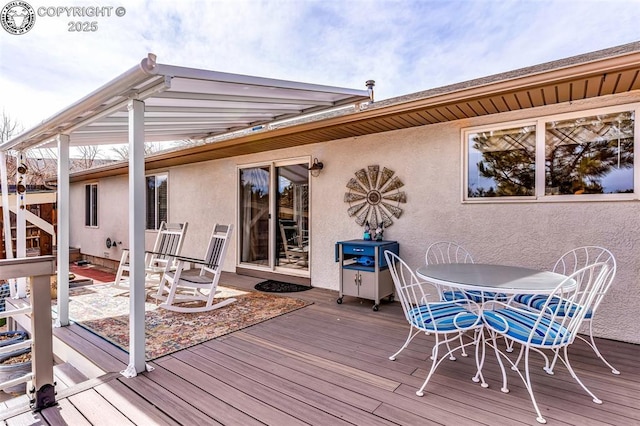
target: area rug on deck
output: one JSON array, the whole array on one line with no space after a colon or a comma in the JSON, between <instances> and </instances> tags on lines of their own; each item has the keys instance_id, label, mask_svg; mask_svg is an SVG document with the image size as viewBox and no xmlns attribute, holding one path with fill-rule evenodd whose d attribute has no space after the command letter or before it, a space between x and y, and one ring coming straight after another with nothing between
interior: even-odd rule
<instances>
[{"instance_id":1,"label":"area rug on deck","mask_svg":"<svg viewBox=\"0 0 640 426\"><path fill-rule=\"evenodd\" d=\"M309 286L282 282L278 281L268 280L260 283L256 284L254 288L260 291L273 293L296 292L308 290L313 287Z\"/></svg>"},{"instance_id":2,"label":"area rug on deck","mask_svg":"<svg viewBox=\"0 0 640 426\"><path fill-rule=\"evenodd\" d=\"M306 306L312 303L294 298L243 290L219 285L216 299L237 298L236 302L212 311L201 313L181 313L169 311L158 307L152 298L147 299L145 306L146 358L151 360L192 346L264 321ZM129 338L129 293L120 289L116 289L108 285L95 285L70 289L69 317L74 322L128 352Z\"/></svg>"}]
</instances>

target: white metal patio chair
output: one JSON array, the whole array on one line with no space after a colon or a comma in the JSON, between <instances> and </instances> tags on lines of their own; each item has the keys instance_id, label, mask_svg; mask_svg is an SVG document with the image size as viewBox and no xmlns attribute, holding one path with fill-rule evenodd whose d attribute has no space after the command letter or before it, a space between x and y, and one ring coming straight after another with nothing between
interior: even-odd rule
<instances>
[{"instance_id":1,"label":"white metal patio chair","mask_svg":"<svg viewBox=\"0 0 640 426\"><path fill-rule=\"evenodd\" d=\"M452 241L438 241L433 243L427 248L425 256L425 261L427 265L434 264L463 263L475 263L469 251L462 246ZM465 297L462 291L444 288L445 287L438 286L441 300L451 300Z\"/></svg>"},{"instance_id":2,"label":"white metal patio chair","mask_svg":"<svg viewBox=\"0 0 640 426\"><path fill-rule=\"evenodd\" d=\"M469 251L462 246L454 242L448 241L439 241L430 245L427 249L425 256L426 265L432 264L453 263L475 263ZM507 300L507 296L503 294L483 292L455 290L456 293L451 289L442 288L441 296L442 300L447 300L458 299L464 296L468 297L479 303L488 300L498 299L501 300Z\"/></svg>"},{"instance_id":3,"label":"white metal patio chair","mask_svg":"<svg viewBox=\"0 0 640 426\"><path fill-rule=\"evenodd\" d=\"M433 243L427 248L425 256L425 261L427 265L432 264L469 263L474 263L473 257L469 251L461 245L452 241L438 241ZM445 301L449 301L466 298L469 298L480 304L486 299L493 299L497 297L504 300L506 296L493 293L483 293L475 291L464 291L457 289L449 288L439 285L437 287L439 291L441 300ZM462 345L461 355L466 358L467 354ZM452 352L450 359L455 361L455 357Z\"/></svg>"},{"instance_id":4,"label":"white metal patio chair","mask_svg":"<svg viewBox=\"0 0 640 426\"><path fill-rule=\"evenodd\" d=\"M560 359L580 386L590 395L596 404L603 403L584 384L575 373L568 359L568 347L573 343L581 324L587 313L593 306L606 283L610 269L606 263L596 263L576 271L557 286L537 312L516 307L500 301L486 301L483 310L483 319L490 336L487 342L494 348L503 376L502 392L509 392L504 361L519 375L527 390L537 415L536 420L540 423L546 423L536 401L531 382L529 361L531 349L542 354L545 349L553 352L555 358ZM503 337L512 344L520 344L520 352L515 361L498 348L497 337ZM524 363L524 376L519 366L522 359Z\"/></svg>"},{"instance_id":5,"label":"white metal patio chair","mask_svg":"<svg viewBox=\"0 0 640 426\"><path fill-rule=\"evenodd\" d=\"M411 268L398 256L390 251L385 251L385 256L395 287L395 297L400 300L406 319L410 326L409 334L402 348L389 359L394 360L396 355L406 348L413 338L421 333L434 334L435 342L431 352L432 365L426 379L416 394L420 396L424 396L424 390L435 371L443 360L462 347L475 344L475 339L471 338L468 343L463 343L462 337L468 331L474 331L482 329L483 325L480 314L480 308L477 303L467 298L451 301L440 301L438 289L434 284L418 280ZM481 345L476 345L476 361L478 374L484 384L478 360L478 350ZM441 345L447 345L447 352L441 357L437 356ZM461 344L450 350L448 345L456 340ZM434 293L427 293L428 288Z\"/></svg>"},{"instance_id":6,"label":"white metal patio chair","mask_svg":"<svg viewBox=\"0 0 640 426\"><path fill-rule=\"evenodd\" d=\"M612 373L617 375L621 373L607 361L598 349L593 335L593 331L592 327L595 314L602 300L611 286L616 273L617 266L615 258L611 252L603 247L595 246L582 246L569 251L561 256L554 266L553 271L564 275L568 275L584 267L594 263L603 262L608 265L609 271L605 285L597 296L592 308L585 315L584 322L589 326L589 338L588 340L581 335L576 336L589 345L600 360L611 369ZM514 296L513 302L534 310L540 310L549 296L543 295L529 295L523 294ZM545 367L546 372L553 375L553 369L557 360L555 356L550 365ZM558 304L557 300L551 301L552 306Z\"/></svg>"},{"instance_id":7,"label":"white metal patio chair","mask_svg":"<svg viewBox=\"0 0 640 426\"><path fill-rule=\"evenodd\" d=\"M204 312L220 308L236 301L233 297L214 303L214 300L224 261L233 228L232 224L227 225L215 224L213 228L208 246L203 259L195 259L176 256L176 270L171 271L168 265L161 279L157 294L151 296L164 302L158 306L166 309L179 312ZM185 272L189 269L190 262L201 266L198 274Z\"/></svg>"},{"instance_id":8,"label":"white metal patio chair","mask_svg":"<svg viewBox=\"0 0 640 426\"><path fill-rule=\"evenodd\" d=\"M180 254L187 229L189 223L171 223L161 222L152 251L145 254L145 279L146 285L154 285L160 282L161 274L165 271L167 264L171 262L170 269L175 269L175 263L172 257ZM123 250L123 251L113 286L122 289L129 289L130 273L129 250Z\"/></svg>"}]
</instances>

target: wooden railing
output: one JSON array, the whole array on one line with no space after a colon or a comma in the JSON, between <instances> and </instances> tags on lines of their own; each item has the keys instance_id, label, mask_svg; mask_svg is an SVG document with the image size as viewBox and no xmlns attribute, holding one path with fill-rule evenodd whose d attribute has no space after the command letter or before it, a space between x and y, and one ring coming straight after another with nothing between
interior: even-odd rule
<instances>
[{"instance_id":1,"label":"wooden railing","mask_svg":"<svg viewBox=\"0 0 640 426\"><path fill-rule=\"evenodd\" d=\"M31 355L32 371L24 376L13 379L0 384L0 390L22 383L28 383L27 392L30 397L31 407L36 411L56 404L53 369L54 360L53 353L50 277L54 274L56 269L54 256L35 257L5 260L0 260L0 278L7 280L17 278L28 277L29 291L29 299L25 302L23 307L13 309L7 303L7 310L0 313L0 318L8 318L8 323L12 323L10 318L19 315L29 315L31 320L31 339L2 348L0 354L31 346Z\"/></svg>"}]
</instances>

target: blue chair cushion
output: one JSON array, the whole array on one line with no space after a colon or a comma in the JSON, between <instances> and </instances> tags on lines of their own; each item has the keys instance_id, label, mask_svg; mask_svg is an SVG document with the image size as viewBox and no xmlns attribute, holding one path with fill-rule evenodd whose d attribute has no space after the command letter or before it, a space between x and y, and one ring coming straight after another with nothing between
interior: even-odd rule
<instances>
[{"instance_id":1,"label":"blue chair cushion","mask_svg":"<svg viewBox=\"0 0 640 426\"><path fill-rule=\"evenodd\" d=\"M478 315L455 303L437 303L430 304L428 309L424 304L412 309L409 313L411 323L417 327L424 328L428 330L440 332L453 332L457 331L461 328L468 328L474 325L478 320ZM429 308L432 313L429 314Z\"/></svg>"},{"instance_id":2,"label":"blue chair cushion","mask_svg":"<svg viewBox=\"0 0 640 426\"><path fill-rule=\"evenodd\" d=\"M443 291L442 296L444 301L462 300L467 299L471 300L477 303L481 303L492 300L504 301L508 300L507 295L502 293L486 292L482 292L473 290L465 291L458 290L454 291Z\"/></svg>"},{"instance_id":3,"label":"blue chair cushion","mask_svg":"<svg viewBox=\"0 0 640 426\"><path fill-rule=\"evenodd\" d=\"M463 300L467 298L464 293L465 292L459 291L443 291L442 293L442 297L444 301Z\"/></svg>"},{"instance_id":4,"label":"blue chair cushion","mask_svg":"<svg viewBox=\"0 0 640 426\"><path fill-rule=\"evenodd\" d=\"M526 343L533 330L533 336L530 343L541 346L552 346L567 343L571 337L567 329L563 326L544 317L534 330L534 326L541 314L533 312L522 312L507 308L483 311L483 318L486 324L498 331L504 333L511 338L520 342Z\"/></svg>"},{"instance_id":5,"label":"blue chair cushion","mask_svg":"<svg viewBox=\"0 0 640 426\"><path fill-rule=\"evenodd\" d=\"M549 296L545 295L519 294L514 297L514 301L533 309L540 310L543 308ZM560 316L564 316L567 315L565 307L565 304L561 303L561 299L554 295L548 306L555 313ZM590 308L585 315L585 319L590 319L593 313Z\"/></svg>"}]
</instances>

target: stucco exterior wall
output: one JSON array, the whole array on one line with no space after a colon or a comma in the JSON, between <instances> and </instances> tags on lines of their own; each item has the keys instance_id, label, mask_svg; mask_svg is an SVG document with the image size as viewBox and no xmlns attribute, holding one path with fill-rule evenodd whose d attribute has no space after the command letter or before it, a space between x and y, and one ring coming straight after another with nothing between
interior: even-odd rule
<instances>
[{"instance_id":1,"label":"stucco exterior wall","mask_svg":"<svg viewBox=\"0 0 640 426\"><path fill-rule=\"evenodd\" d=\"M120 177L88 181L71 185L70 192L70 204L71 208L70 221L70 246L79 248L81 253L104 258L117 260L121 258L123 248L127 248L128 230L128 180L126 176ZM85 184L98 183L98 227L85 227ZM123 243L111 248L106 247L106 238Z\"/></svg>"},{"instance_id":2,"label":"stucco exterior wall","mask_svg":"<svg viewBox=\"0 0 640 426\"><path fill-rule=\"evenodd\" d=\"M596 202L536 202L465 204L461 202L462 162L461 128L639 101L640 95L636 94L580 102L403 130L173 168L169 172L170 220L190 222L183 253L189 256L200 256L214 221L237 223L237 166L296 157L317 158L326 166L319 176L311 178L311 230L310 275L313 286L339 290L339 268L334 258L334 242L362 237L362 230L347 213L348 204L343 201L347 183L357 170L374 164L392 169L403 182L407 198L403 214L385 233L385 238L399 241L401 255L413 268L423 264L425 250L429 244L438 240L455 240L472 251L475 262L498 263L549 269L564 252L581 245L600 245L611 249L618 262L618 273L609 294L602 304L594 325L594 333L598 336L640 344L640 337L634 319L640 310L640 263L637 251L640 240L639 201ZM101 200L99 229L84 229L82 216L73 215L72 243L87 251L104 252L104 238L116 236L125 242L127 225L127 178L109 178L99 183ZM223 269L235 271L237 228ZM84 206L82 187L76 183L72 190L72 206ZM117 205L118 209L104 210L105 204Z\"/></svg>"}]
</instances>

